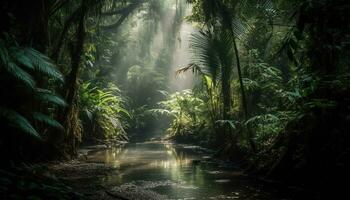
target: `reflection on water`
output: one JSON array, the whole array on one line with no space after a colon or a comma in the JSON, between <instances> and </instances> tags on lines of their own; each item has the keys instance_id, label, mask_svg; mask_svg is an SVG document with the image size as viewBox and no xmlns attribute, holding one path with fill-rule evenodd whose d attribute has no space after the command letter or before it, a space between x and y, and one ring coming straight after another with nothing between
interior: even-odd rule
<instances>
[{"instance_id":1,"label":"reflection on water","mask_svg":"<svg viewBox=\"0 0 350 200\"><path fill-rule=\"evenodd\" d=\"M210 159L211 153L195 146L185 146L175 145L168 143L148 143L128 144L122 147L97 151L89 154L88 157L90 162L102 162L110 164L119 169L113 174L100 180L107 184L118 186L128 184L134 185L141 188L154 191L171 199L271 199L268 194L261 192L261 186L256 184L252 184L250 180L234 170L234 167L228 163L216 161Z\"/></svg>"}]
</instances>

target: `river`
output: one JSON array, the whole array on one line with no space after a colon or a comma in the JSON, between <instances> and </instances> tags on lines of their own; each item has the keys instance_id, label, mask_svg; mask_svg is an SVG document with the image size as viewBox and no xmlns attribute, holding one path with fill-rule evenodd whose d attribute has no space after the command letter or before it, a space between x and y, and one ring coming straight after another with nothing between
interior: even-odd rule
<instances>
[{"instance_id":1,"label":"river","mask_svg":"<svg viewBox=\"0 0 350 200\"><path fill-rule=\"evenodd\" d=\"M110 165L116 170L106 176L102 176L90 177L87 181L90 183L113 186L120 191L121 195L125 195L125 191L132 189L131 193L135 193L135 188L158 195L158 199L174 199L178 200L203 199L249 199L254 200L293 199L289 190L276 189L276 186L271 187L245 175L241 171L237 169L233 163L223 161L212 158L213 152L197 146L181 145L164 142L145 142L128 144L119 147L100 149L88 152L88 163L102 163ZM144 195L139 195L140 199L149 199ZM138 199L137 195L135 196L129 199Z\"/></svg>"}]
</instances>

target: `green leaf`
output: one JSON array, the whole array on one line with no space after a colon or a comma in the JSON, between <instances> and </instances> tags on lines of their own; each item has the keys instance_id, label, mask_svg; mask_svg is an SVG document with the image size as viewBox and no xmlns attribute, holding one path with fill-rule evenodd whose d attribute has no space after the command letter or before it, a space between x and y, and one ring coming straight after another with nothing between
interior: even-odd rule
<instances>
[{"instance_id":1,"label":"green leaf","mask_svg":"<svg viewBox=\"0 0 350 200\"><path fill-rule=\"evenodd\" d=\"M92 121L93 119L93 115L91 111L89 109L85 108L84 111L89 120Z\"/></svg>"},{"instance_id":2,"label":"green leaf","mask_svg":"<svg viewBox=\"0 0 350 200\"><path fill-rule=\"evenodd\" d=\"M31 88L34 88L35 86L35 82L32 76L28 73L19 67L13 62L10 61L7 66L6 69L10 74L11 75L15 78Z\"/></svg>"},{"instance_id":3,"label":"green leaf","mask_svg":"<svg viewBox=\"0 0 350 200\"><path fill-rule=\"evenodd\" d=\"M164 96L165 97L167 97L169 94L169 92L164 90L157 90L157 92L158 92Z\"/></svg>"},{"instance_id":4,"label":"green leaf","mask_svg":"<svg viewBox=\"0 0 350 200\"><path fill-rule=\"evenodd\" d=\"M0 116L8 120L11 126L12 126L21 130L26 133L30 134L32 136L36 137L37 139L41 139L41 137L28 120L24 117L15 111L13 110L1 107L0 108Z\"/></svg>"},{"instance_id":5,"label":"green leaf","mask_svg":"<svg viewBox=\"0 0 350 200\"><path fill-rule=\"evenodd\" d=\"M9 61L9 56L8 51L3 41L1 39L0 41L0 62L2 65L3 66L7 66Z\"/></svg>"},{"instance_id":6,"label":"green leaf","mask_svg":"<svg viewBox=\"0 0 350 200\"><path fill-rule=\"evenodd\" d=\"M170 111L166 109L151 109L147 111L153 114L158 114L162 115L175 116L173 115L175 114Z\"/></svg>"},{"instance_id":7,"label":"green leaf","mask_svg":"<svg viewBox=\"0 0 350 200\"><path fill-rule=\"evenodd\" d=\"M22 50L25 55L29 58L31 63L34 67L34 69L41 73L43 73L47 75L52 78L59 80L62 82L64 81L62 73L57 70L55 65L53 63L48 57L34 49L30 48L25 48Z\"/></svg>"},{"instance_id":8,"label":"green leaf","mask_svg":"<svg viewBox=\"0 0 350 200\"><path fill-rule=\"evenodd\" d=\"M121 108L118 108L117 111L118 113L122 113L129 117L131 120L132 117L130 113L125 109Z\"/></svg>"},{"instance_id":9,"label":"green leaf","mask_svg":"<svg viewBox=\"0 0 350 200\"><path fill-rule=\"evenodd\" d=\"M235 124L239 123L239 122L232 120L218 120L214 123L227 124L229 124L230 125L232 129L236 129L236 125Z\"/></svg>"},{"instance_id":10,"label":"green leaf","mask_svg":"<svg viewBox=\"0 0 350 200\"><path fill-rule=\"evenodd\" d=\"M12 57L15 61L17 63L28 68L33 70L34 68L33 64L31 60L26 54L24 49L22 48L15 47L11 47L10 49L10 53Z\"/></svg>"},{"instance_id":11,"label":"green leaf","mask_svg":"<svg viewBox=\"0 0 350 200\"><path fill-rule=\"evenodd\" d=\"M37 99L58 105L63 107L67 106L67 104L64 99L53 93L49 90L41 89L38 88L36 94Z\"/></svg>"},{"instance_id":12,"label":"green leaf","mask_svg":"<svg viewBox=\"0 0 350 200\"><path fill-rule=\"evenodd\" d=\"M34 114L33 112L33 118L39 121L51 126L62 130L64 129L63 127L60 123L49 116L42 113L35 112Z\"/></svg>"}]
</instances>

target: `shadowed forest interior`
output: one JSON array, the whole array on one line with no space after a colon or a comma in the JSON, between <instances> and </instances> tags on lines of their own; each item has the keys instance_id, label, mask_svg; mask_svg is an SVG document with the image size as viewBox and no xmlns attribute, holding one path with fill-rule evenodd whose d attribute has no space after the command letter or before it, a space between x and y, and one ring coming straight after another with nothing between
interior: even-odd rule
<instances>
[{"instance_id":1,"label":"shadowed forest interior","mask_svg":"<svg viewBox=\"0 0 350 200\"><path fill-rule=\"evenodd\" d=\"M0 168L0 199L11 199L220 199L272 200L283 199L338 199L345 191L350 158L350 68L349 46L350 42L350 3L345 0L59 0L7 1L0 1L0 152L3 162Z\"/></svg>"}]
</instances>

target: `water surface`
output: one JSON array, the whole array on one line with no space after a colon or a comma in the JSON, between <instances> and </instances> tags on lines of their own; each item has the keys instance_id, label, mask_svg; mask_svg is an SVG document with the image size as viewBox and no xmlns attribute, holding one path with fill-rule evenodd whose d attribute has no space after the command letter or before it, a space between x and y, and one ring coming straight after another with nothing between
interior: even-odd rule
<instances>
[{"instance_id":1,"label":"water surface","mask_svg":"<svg viewBox=\"0 0 350 200\"><path fill-rule=\"evenodd\" d=\"M196 146L176 145L170 143L154 142L147 142L145 143L128 144L122 147L100 150L94 152L90 152L88 156L90 162L99 162L107 163L115 167L117 170L109 176L97 179L105 184L118 186L131 185L139 187L143 189L152 191L165 196L164 199L251 199L255 200L262 199L290 199L283 196L285 195L273 190L267 188L244 175L231 163L217 160L211 158L212 152Z\"/></svg>"}]
</instances>

